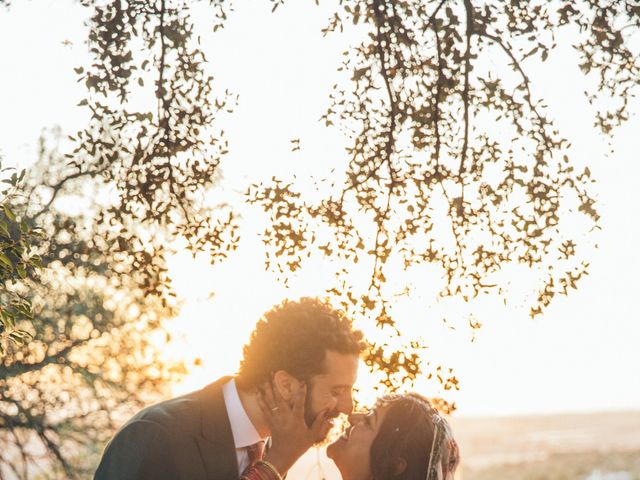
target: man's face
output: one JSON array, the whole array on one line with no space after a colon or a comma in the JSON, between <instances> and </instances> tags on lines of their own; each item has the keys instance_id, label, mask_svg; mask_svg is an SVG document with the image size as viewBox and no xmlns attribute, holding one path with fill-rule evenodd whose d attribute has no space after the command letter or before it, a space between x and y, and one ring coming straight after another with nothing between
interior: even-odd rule
<instances>
[{"instance_id":1,"label":"man's face","mask_svg":"<svg viewBox=\"0 0 640 480\"><path fill-rule=\"evenodd\" d=\"M358 356L354 354L342 354L327 350L324 363L324 373L313 376L309 381L305 407L305 418L307 425L311 426L314 420L320 412L326 409L328 418L336 418L342 413L349 416L353 408L352 389L357 377Z\"/></svg>"}]
</instances>

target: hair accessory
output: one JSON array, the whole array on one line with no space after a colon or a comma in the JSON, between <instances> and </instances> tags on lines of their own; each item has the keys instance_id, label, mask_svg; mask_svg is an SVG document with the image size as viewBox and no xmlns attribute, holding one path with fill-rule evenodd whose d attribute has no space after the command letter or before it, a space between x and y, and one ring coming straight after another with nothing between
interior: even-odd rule
<instances>
[{"instance_id":1,"label":"hair accessory","mask_svg":"<svg viewBox=\"0 0 640 480\"><path fill-rule=\"evenodd\" d=\"M434 427L433 438L429 456L426 480L438 480L438 471L437 467L440 460L441 452L443 441L443 437L446 429L441 424L443 423L443 419L435 409L431 417Z\"/></svg>"}]
</instances>

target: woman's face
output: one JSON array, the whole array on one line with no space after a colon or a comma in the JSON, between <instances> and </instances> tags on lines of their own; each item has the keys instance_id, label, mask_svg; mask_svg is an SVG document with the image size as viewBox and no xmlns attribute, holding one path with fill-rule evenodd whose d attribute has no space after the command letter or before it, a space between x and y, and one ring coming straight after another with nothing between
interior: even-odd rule
<instances>
[{"instance_id":1,"label":"woman's face","mask_svg":"<svg viewBox=\"0 0 640 480\"><path fill-rule=\"evenodd\" d=\"M327 454L335 463L341 473L343 480L366 480L371 478L370 463L370 450L390 405L382 405L365 414L355 413L349 416L350 427L333 443L327 447Z\"/></svg>"},{"instance_id":2,"label":"woman's face","mask_svg":"<svg viewBox=\"0 0 640 480\"><path fill-rule=\"evenodd\" d=\"M327 456L333 460L340 471L343 480L371 480L370 459L371 447L378 433L391 404L381 404L367 414L355 413L349 416L350 427L333 443L327 447ZM456 442L450 437L442 447L442 456L439 463L436 467L438 480L453 480L459 461L459 452Z\"/></svg>"}]
</instances>

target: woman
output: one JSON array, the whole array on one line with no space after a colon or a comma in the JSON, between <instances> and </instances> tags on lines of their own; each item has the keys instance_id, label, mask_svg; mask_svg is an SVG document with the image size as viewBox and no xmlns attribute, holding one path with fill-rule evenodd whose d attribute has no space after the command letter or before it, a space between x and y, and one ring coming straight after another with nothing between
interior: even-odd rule
<instances>
[{"instance_id":1,"label":"woman","mask_svg":"<svg viewBox=\"0 0 640 480\"><path fill-rule=\"evenodd\" d=\"M349 417L350 427L335 442L328 446L327 453L337 466L344 480L451 480L459 463L459 449L446 420L434 409L426 398L416 393L382 397L370 412L353 414ZM288 405L277 393L271 392L261 400L263 412L271 426L274 451L283 447L296 448L303 452L311 445L311 440L322 423L322 419L318 417L311 427L305 424L302 413L304 393L299 395L293 405ZM259 461L255 467L242 476L243 480L279 480L281 472L268 461L270 454L263 461Z\"/></svg>"},{"instance_id":2,"label":"woman","mask_svg":"<svg viewBox=\"0 0 640 480\"><path fill-rule=\"evenodd\" d=\"M432 407L427 399L416 393L411 393L404 395L384 396L368 414L354 414L349 417L351 425L340 438L327 448L327 454L336 464L344 480L386 480L390 479L405 480L451 480L459 462L459 451L451 430L445 419Z\"/></svg>"}]
</instances>

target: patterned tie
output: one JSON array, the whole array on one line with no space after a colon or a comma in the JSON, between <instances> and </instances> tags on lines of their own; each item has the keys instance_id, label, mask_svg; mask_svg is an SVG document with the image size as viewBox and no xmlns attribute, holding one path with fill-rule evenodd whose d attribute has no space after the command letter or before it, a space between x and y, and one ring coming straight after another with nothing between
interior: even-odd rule
<instances>
[{"instance_id":1,"label":"patterned tie","mask_svg":"<svg viewBox=\"0 0 640 480\"><path fill-rule=\"evenodd\" d=\"M247 451L249 459L249 466L253 466L258 460L262 459L265 447L265 441L260 441L247 447Z\"/></svg>"}]
</instances>

